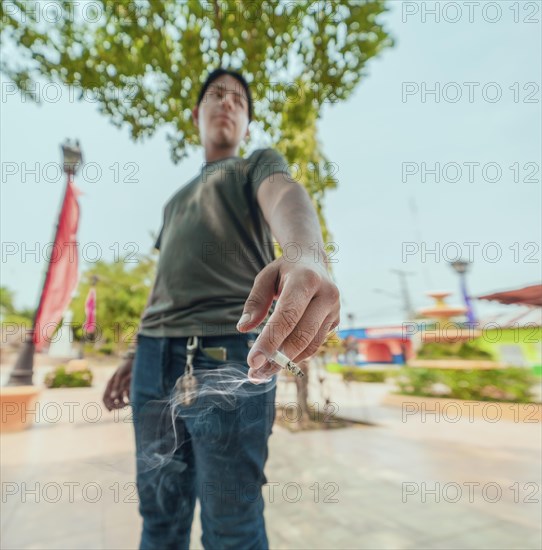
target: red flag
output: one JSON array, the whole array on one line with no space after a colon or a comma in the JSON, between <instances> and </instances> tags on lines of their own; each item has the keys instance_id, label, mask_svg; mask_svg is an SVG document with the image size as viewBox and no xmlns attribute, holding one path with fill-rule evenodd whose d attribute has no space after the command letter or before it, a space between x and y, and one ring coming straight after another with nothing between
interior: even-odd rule
<instances>
[{"instance_id":1,"label":"red flag","mask_svg":"<svg viewBox=\"0 0 542 550\"><path fill-rule=\"evenodd\" d=\"M87 333L94 333L96 326L96 292L94 287L90 287L85 304L85 310L86 318L83 324L83 330Z\"/></svg>"},{"instance_id":2,"label":"red flag","mask_svg":"<svg viewBox=\"0 0 542 550\"><path fill-rule=\"evenodd\" d=\"M41 351L45 339L49 340L69 303L73 292L78 282L78 254L76 237L79 219L79 206L76 198L80 193L73 183L71 175L68 175L67 187L62 206L45 281L35 319L34 343L36 351Z\"/></svg>"}]
</instances>

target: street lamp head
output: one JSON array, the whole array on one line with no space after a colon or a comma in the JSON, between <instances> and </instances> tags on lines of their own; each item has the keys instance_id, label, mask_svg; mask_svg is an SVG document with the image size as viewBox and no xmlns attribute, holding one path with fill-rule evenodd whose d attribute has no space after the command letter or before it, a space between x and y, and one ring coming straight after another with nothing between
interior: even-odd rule
<instances>
[{"instance_id":1,"label":"street lamp head","mask_svg":"<svg viewBox=\"0 0 542 550\"><path fill-rule=\"evenodd\" d=\"M456 272L461 275L466 273L467 270L470 263L470 262L461 259L450 263L452 264L451 265Z\"/></svg>"},{"instance_id":2,"label":"street lamp head","mask_svg":"<svg viewBox=\"0 0 542 550\"><path fill-rule=\"evenodd\" d=\"M82 153L80 147L79 141L77 140L73 143L71 140L67 139L65 143L61 145L63 154L63 167L65 173L74 176L82 163Z\"/></svg>"}]
</instances>

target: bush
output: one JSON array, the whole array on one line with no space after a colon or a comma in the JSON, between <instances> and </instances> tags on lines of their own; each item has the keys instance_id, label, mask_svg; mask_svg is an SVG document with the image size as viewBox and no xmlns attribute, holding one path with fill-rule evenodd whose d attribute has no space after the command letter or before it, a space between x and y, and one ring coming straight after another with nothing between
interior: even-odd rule
<instances>
[{"instance_id":1,"label":"bush","mask_svg":"<svg viewBox=\"0 0 542 550\"><path fill-rule=\"evenodd\" d=\"M395 380L399 388L399 394L427 397L447 397L467 400L488 401L498 401L528 403L533 401L531 389L537 381L530 370L522 368L461 370L457 369L433 369L406 367L395 374Z\"/></svg>"},{"instance_id":2,"label":"bush","mask_svg":"<svg viewBox=\"0 0 542 550\"><path fill-rule=\"evenodd\" d=\"M345 367L342 365L338 363L328 363L325 368L327 372L334 373L341 373L342 371Z\"/></svg>"},{"instance_id":3,"label":"bush","mask_svg":"<svg viewBox=\"0 0 542 550\"><path fill-rule=\"evenodd\" d=\"M32 327L32 319L20 314L16 313L12 313L4 316L1 323L2 328L8 327L12 330L13 325L20 325L24 331Z\"/></svg>"},{"instance_id":4,"label":"bush","mask_svg":"<svg viewBox=\"0 0 542 550\"><path fill-rule=\"evenodd\" d=\"M49 388L74 387L89 387L92 385L93 375L90 369L85 369L68 372L64 365L59 365L55 370L48 373L45 378L45 385Z\"/></svg>"},{"instance_id":5,"label":"bush","mask_svg":"<svg viewBox=\"0 0 542 550\"><path fill-rule=\"evenodd\" d=\"M101 354L110 356L113 355L115 351L115 347L114 343L106 342L98 348L98 352Z\"/></svg>"},{"instance_id":6,"label":"bush","mask_svg":"<svg viewBox=\"0 0 542 550\"><path fill-rule=\"evenodd\" d=\"M347 382L353 381L371 383L384 383L390 375L390 371L386 370L374 370L361 367L351 367L335 364L336 363L327 365L327 371L342 374L343 380Z\"/></svg>"},{"instance_id":7,"label":"bush","mask_svg":"<svg viewBox=\"0 0 542 550\"><path fill-rule=\"evenodd\" d=\"M346 367L342 372L343 380L347 382L354 381L358 382L375 383L384 383L390 375L387 370L370 370L362 368L350 368Z\"/></svg>"},{"instance_id":8,"label":"bush","mask_svg":"<svg viewBox=\"0 0 542 550\"><path fill-rule=\"evenodd\" d=\"M432 342L422 345L417 354L417 359L460 359L471 360L469 359L489 360L493 360L493 355L487 351L482 349L476 344L472 342L461 342L439 343Z\"/></svg>"}]
</instances>

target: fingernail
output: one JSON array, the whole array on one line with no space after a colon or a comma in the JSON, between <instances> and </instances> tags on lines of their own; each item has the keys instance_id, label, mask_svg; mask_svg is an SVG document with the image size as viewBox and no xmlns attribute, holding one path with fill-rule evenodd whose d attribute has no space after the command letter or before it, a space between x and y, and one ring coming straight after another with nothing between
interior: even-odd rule
<instances>
[{"instance_id":1,"label":"fingernail","mask_svg":"<svg viewBox=\"0 0 542 550\"><path fill-rule=\"evenodd\" d=\"M253 369L258 369L262 367L266 361L266 357L260 352L256 352L251 358L250 362Z\"/></svg>"},{"instance_id":2,"label":"fingernail","mask_svg":"<svg viewBox=\"0 0 542 550\"><path fill-rule=\"evenodd\" d=\"M239 327L245 324L250 321L251 316L250 313L243 313L237 324L237 327Z\"/></svg>"}]
</instances>

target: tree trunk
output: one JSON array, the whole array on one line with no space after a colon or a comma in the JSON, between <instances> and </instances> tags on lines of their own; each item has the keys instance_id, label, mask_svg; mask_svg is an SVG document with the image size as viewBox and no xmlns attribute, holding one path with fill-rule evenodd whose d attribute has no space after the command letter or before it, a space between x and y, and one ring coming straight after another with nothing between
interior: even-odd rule
<instances>
[{"instance_id":1,"label":"tree trunk","mask_svg":"<svg viewBox=\"0 0 542 550\"><path fill-rule=\"evenodd\" d=\"M300 423L306 423L310 418L310 414L308 402L308 394L309 372L310 360L303 360L298 364L299 368L303 371L304 375L303 377L295 377L297 392L297 401L301 410L301 414Z\"/></svg>"}]
</instances>

